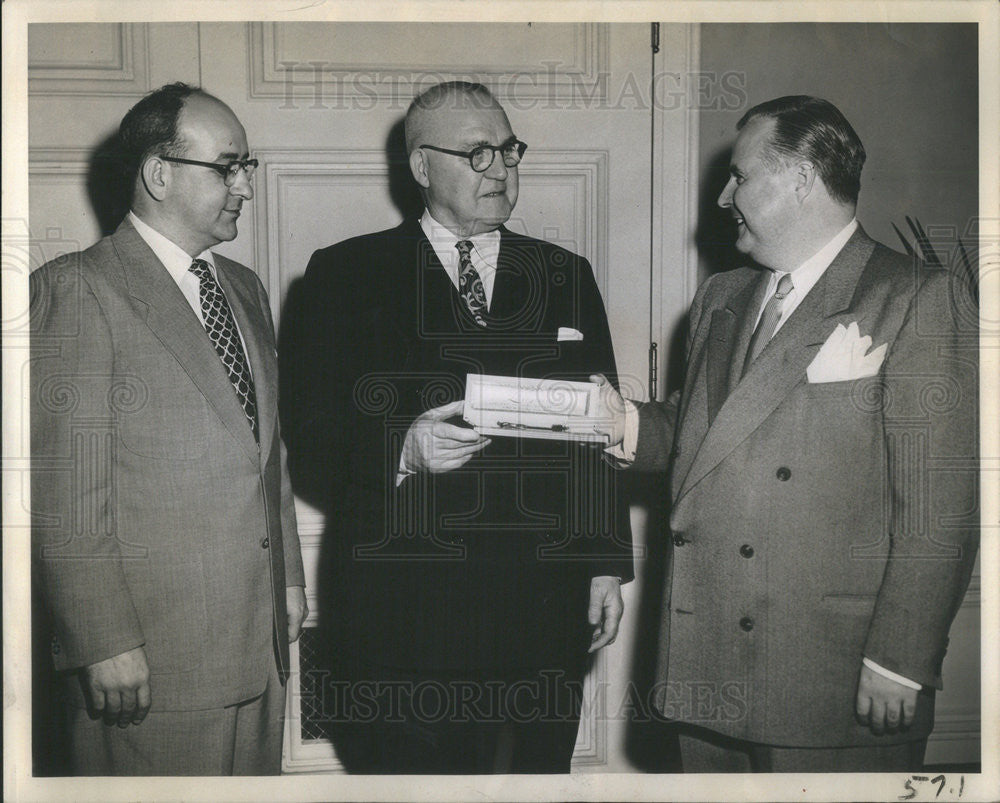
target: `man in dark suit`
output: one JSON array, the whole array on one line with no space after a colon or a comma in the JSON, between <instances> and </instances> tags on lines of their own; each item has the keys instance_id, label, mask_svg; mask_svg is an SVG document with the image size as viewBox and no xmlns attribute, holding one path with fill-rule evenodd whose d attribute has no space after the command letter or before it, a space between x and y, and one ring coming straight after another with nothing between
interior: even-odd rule
<instances>
[{"instance_id":1,"label":"man in dark suit","mask_svg":"<svg viewBox=\"0 0 1000 803\"><path fill-rule=\"evenodd\" d=\"M699 289L691 308L687 376L679 399L639 407L637 429L620 413L623 455L638 469L670 469L672 557L659 646L658 705L667 717L681 722L681 750L685 771L912 771L920 768L951 622L967 587L978 544L977 312L964 276L899 255L868 238L854 217L865 151L854 129L832 103L798 95L762 103L743 116L720 206L731 211L738 227L737 248L758 264L713 276ZM621 401L608 387L610 406Z\"/></svg>"},{"instance_id":2,"label":"man in dark suit","mask_svg":"<svg viewBox=\"0 0 1000 803\"><path fill-rule=\"evenodd\" d=\"M285 675L289 641L296 639L307 610L292 496L277 424L277 376L273 330L266 293L254 272L207 249L235 237L241 206L253 196L250 180L257 161L249 158L245 131L231 110L216 98L180 83L151 92L124 117L119 133L135 177L132 210L115 233L86 250L57 259L32 274L32 503L37 581L54 626L52 652L56 668L65 671L73 773L104 775L278 774L280 767Z\"/></svg>"},{"instance_id":3,"label":"man in dark suit","mask_svg":"<svg viewBox=\"0 0 1000 803\"><path fill-rule=\"evenodd\" d=\"M518 196L518 166L526 146L517 140L502 108L483 85L454 82L437 85L413 100L405 121L409 165L426 204L423 215L389 230L358 237L316 252L286 310L282 338L283 414L296 486L328 515L320 573L324 635L347 691L324 693L327 716L343 725L334 731L338 753L349 770L372 772L568 772L579 722L581 685L591 653L614 639L623 610L619 583L633 578L628 511L598 446L562 441L483 437L460 422L466 377L469 373L585 381L594 364L616 370L604 308L589 263L572 252L504 229Z\"/></svg>"}]
</instances>

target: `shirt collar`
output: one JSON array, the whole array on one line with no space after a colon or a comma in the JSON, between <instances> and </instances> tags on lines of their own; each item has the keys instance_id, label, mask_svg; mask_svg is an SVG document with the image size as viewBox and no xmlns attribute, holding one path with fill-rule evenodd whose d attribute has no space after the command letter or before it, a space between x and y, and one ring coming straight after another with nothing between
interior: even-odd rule
<instances>
[{"instance_id":1,"label":"shirt collar","mask_svg":"<svg viewBox=\"0 0 1000 803\"><path fill-rule=\"evenodd\" d=\"M143 239L177 283L188 273L194 259L178 245L156 230L140 218L133 211L129 211L128 218L139 235ZM197 258L205 261L209 264L211 272L215 275L214 261L210 250L205 249Z\"/></svg>"},{"instance_id":2,"label":"shirt collar","mask_svg":"<svg viewBox=\"0 0 1000 803\"><path fill-rule=\"evenodd\" d=\"M465 239L470 240L482 263L494 269L496 268L499 254L501 236L498 229L463 238L458 236L431 216L429 210L425 209L420 219L421 227L445 268L458 264L458 253L455 246L458 241Z\"/></svg>"},{"instance_id":3,"label":"shirt collar","mask_svg":"<svg viewBox=\"0 0 1000 803\"><path fill-rule=\"evenodd\" d=\"M859 226L855 217L850 222L817 252L792 272L793 284L796 291L802 298L809 292L843 248ZM775 272L775 280L781 276L784 272Z\"/></svg>"}]
</instances>

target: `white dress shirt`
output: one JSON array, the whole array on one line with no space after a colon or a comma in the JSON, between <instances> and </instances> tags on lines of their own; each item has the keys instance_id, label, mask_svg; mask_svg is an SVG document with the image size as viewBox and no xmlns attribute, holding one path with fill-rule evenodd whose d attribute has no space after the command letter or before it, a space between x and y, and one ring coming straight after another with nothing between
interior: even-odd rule
<instances>
[{"instance_id":1,"label":"white dress shirt","mask_svg":"<svg viewBox=\"0 0 1000 803\"><path fill-rule=\"evenodd\" d=\"M420 220L421 227L455 288L459 289L459 254L456 246L459 241L470 240L473 246L470 252L470 258L482 281L487 301L487 310L491 306L500 246L500 231L495 230L468 237L459 237L433 218L426 208Z\"/></svg>"},{"instance_id":2,"label":"white dress shirt","mask_svg":"<svg viewBox=\"0 0 1000 803\"><path fill-rule=\"evenodd\" d=\"M130 210L127 217L139 235L150 248L175 282L200 322L204 327L204 320L200 299L200 279L189 271L195 258L206 262L213 277L219 282L212 252L207 249L200 254L194 258L175 243L153 228ZM234 313L234 320L244 353L248 354L245 341ZM246 362L248 369L253 374L248 356ZM220 292L226 295L220 285Z\"/></svg>"},{"instance_id":3,"label":"white dress shirt","mask_svg":"<svg viewBox=\"0 0 1000 803\"><path fill-rule=\"evenodd\" d=\"M782 312L774 331L775 334L787 320L826 271L854 233L859 225L855 217L821 249L792 272L793 290L783 299ZM768 285L755 322L755 328L761 317L768 300L772 297L784 272L771 270Z\"/></svg>"}]
</instances>

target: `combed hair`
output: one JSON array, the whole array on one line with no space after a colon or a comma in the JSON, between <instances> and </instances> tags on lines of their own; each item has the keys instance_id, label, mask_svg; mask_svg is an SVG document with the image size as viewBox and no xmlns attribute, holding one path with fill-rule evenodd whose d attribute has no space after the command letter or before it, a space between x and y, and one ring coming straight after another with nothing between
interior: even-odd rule
<instances>
[{"instance_id":1,"label":"combed hair","mask_svg":"<svg viewBox=\"0 0 1000 803\"><path fill-rule=\"evenodd\" d=\"M148 157L154 155L179 156L186 145L178 132L178 120L187 98L195 93L206 94L199 89L182 82L176 82L162 87L145 96L129 110L122 120L119 129L119 141L128 178L134 181L141 166Z\"/></svg>"},{"instance_id":2,"label":"combed hair","mask_svg":"<svg viewBox=\"0 0 1000 803\"><path fill-rule=\"evenodd\" d=\"M775 126L762 158L773 166L790 157L807 159L814 164L832 198L843 203L856 203L859 195L861 173L867 155L858 135L839 109L827 100L811 96L798 95L782 97L756 105L746 112L737 124L738 131L753 119L762 118L774 120Z\"/></svg>"},{"instance_id":3,"label":"combed hair","mask_svg":"<svg viewBox=\"0 0 1000 803\"><path fill-rule=\"evenodd\" d=\"M502 108L487 86L480 83L455 80L437 84L420 93L411 101L406 114L404 124L407 155L411 153L418 145L419 126L418 121L421 112L432 111L447 106L457 109L462 108Z\"/></svg>"}]
</instances>

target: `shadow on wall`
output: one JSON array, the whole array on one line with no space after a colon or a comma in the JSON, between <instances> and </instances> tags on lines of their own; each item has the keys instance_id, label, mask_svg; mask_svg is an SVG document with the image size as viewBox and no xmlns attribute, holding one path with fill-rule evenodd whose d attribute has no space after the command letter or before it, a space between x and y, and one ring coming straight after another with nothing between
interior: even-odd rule
<instances>
[{"instance_id":1,"label":"shadow on wall","mask_svg":"<svg viewBox=\"0 0 1000 803\"><path fill-rule=\"evenodd\" d=\"M721 149L709 160L699 194L698 222L694 237L701 264L699 284L711 275L745 264L745 260L735 249L736 230L730 210L719 207L717 201L729 178L729 166L732 150L729 146Z\"/></svg>"},{"instance_id":2,"label":"shadow on wall","mask_svg":"<svg viewBox=\"0 0 1000 803\"><path fill-rule=\"evenodd\" d=\"M390 129L385 145L389 184L390 197L404 219L420 216L423 209L423 203L418 186L414 180L410 171L405 142L404 121L402 116Z\"/></svg>"},{"instance_id":3,"label":"shadow on wall","mask_svg":"<svg viewBox=\"0 0 1000 803\"><path fill-rule=\"evenodd\" d=\"M117 131L101 140L91 153L86 184L89 201L97 219L102 237L112 234L128 212L131 200L131 184L117 134Z\"/></svg>"}]
</instances>

